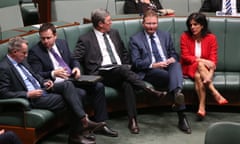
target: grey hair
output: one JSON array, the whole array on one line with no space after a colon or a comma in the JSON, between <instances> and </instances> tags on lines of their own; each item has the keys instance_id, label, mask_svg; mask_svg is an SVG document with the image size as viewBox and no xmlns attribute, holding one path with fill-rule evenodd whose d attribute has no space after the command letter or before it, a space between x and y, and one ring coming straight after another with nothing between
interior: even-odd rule
<instances>
[{"instance_id":1,"label":"grey hair","mask_svg":"<svg viewBox=\"0 0 240 144\"><path fill-rule=\"evenodd\" d=\"M8 51L9 53L13 51L13 50L17 50L21 49L23 43L27 44L28 46L28 41L21 37L16 37L9 39L8 46Z\"/></svg>"},{"instance_id":2,"label":"grey hair","mask_svg":"<svg viewBox=\"0 0 240 144\"><path fill-rule=\"evenodd\" d=\"M111 14L107 11L108 10L101 8L100 8L93 10L91 13L91 19L92 23L95 28L98 27L99 22L103 22L104 23L105 18Z\"/></svg>"}]
</instances>

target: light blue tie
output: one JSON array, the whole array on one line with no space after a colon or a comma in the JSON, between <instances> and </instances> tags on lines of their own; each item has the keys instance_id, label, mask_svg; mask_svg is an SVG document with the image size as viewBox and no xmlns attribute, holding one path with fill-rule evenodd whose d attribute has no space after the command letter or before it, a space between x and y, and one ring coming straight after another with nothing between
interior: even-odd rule
<instances>
[{"instance_id":1,"label":"light blue tie","mask_svg":"<svg viewBox=\"0 0 240 144\"><path fill-rule=\"evenodd\" d=\"M24 74L31 83L35 89L40 89L41 88L39 84L38 84L36 79L30 74L31 73L27 71L25 67L21 64L18 64L19 67Z\"/></svg>"}]
</instances>

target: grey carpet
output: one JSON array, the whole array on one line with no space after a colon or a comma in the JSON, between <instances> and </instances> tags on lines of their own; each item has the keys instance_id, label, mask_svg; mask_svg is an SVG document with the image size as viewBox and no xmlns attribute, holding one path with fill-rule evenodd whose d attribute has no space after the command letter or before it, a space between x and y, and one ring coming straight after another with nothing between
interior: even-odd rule
<instances>
[{"instance_id":1,"label":"grey carpet","mask_svg":"<svg viewBox=\"0 0 240 144\"><path fill-rule=\"evenodd\" d=\"M239 113L235 112L208 112L206 117L202 122L196 121L196 114L193 112L186 112L187 116L192 128L192 134L186 134L181 131L177 128L177 114L174 112L168 111L170 112L162 112L164 111L156 112L157 110L155 108L154 112L150 111L139 112L138 119L140 130L140 134L131 134L127 127L128 121L127 116L121 113L120 114L116 113L112 116L110 118L107 122L111 127L119 132L119 136L115 138L108 137L99 135L96 136L97 140L96 139L97 144L204 144L204 138L207 127L211 124L216 122L223 121L229 121L240 122L240 117ZM61 130L45 138L37 144L67 144L67 131Z\"/></svg>"}]
</instances>

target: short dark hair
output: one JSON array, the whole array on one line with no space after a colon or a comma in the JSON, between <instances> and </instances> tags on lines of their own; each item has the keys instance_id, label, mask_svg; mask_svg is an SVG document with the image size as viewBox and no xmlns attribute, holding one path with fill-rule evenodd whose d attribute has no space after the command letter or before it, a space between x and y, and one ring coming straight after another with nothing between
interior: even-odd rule
<instances>
[{"instance_id":1,"label":"short dark hair","mask_svg":"<svg viewBox=\"0 0 240 144\"><path fill-rule=\"evenodd\" d=\"M154 10L150 9L146 11L143 16L143 22L144 22L146 17L154 17L158 18L158 15Z\"/></svg>"},{"instance_id":2,"label":"short dark hair","mask_svg":"<svg viewBox=\"0 0 240 144\"><path fill-rule=\"evenodd\" d=\"M91 19L92 23L95 28L98 27L99 22L103 22L104 23L106 17L110 15L110 14L106 9L98 8L100 9L96 9L91 12Z\"/></svg>"},{"instance_id":3,"label":"short dark hair","mask_svg":"<svg viewBox=\"0 0 240 144\"><path fill-rule=\"evenodd\" d=\"M39 33L43 32L49 29L54 33L52 34L56 34L56 27L51 23L43 23L40 27L39 29Z\"/></svg>"},{"instance_id":4,"label":"short dark hair","mask_svg":"<svg viewBox=\"0 0 240 144\"><path fill-rule=\"evenodd\" d=\"M208 22L206 16L204 14L197 12L193 12L195 13L190 14L187 19L186 24L188 30L186 31L192 36L193 34L191 30L191 27L190 22L193 20L197 22L198 23L203 26L203 28L201 32L201 37L203 37L209 33L211 33L208 27Z\"/></svg>"}]
</instances>

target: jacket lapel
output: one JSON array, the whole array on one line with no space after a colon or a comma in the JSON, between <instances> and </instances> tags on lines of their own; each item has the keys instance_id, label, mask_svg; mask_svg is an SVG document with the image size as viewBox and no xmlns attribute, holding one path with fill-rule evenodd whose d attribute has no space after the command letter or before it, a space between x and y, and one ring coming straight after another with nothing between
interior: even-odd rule
<instances>
[{"instance_id":1,"label":"jacket lapel","mask_svg":"<svg viewBox=\"0 0 240 144\"><path fill-rule=\"evenodd\" d=\"M27 88L20 74L13 64L12 64L8 58L6 58L7 62L10 66L10 68L12 72L16 77L17 79L20 83L25 89L26 91L27 89Z\"/></svg>"},{"instance_id":2,"label":"jacket lapel","mask_svg":"<svg viewBox=\"0 0 240 144\"><path fill-rule=\"evenodd\" d=\"M166 40L165 41L166 37L163 36L163 34L162 36L158 30L157 33L161 46L161 47L166 58L167 58L167 54L166 43L165 44Z\"/></svg>"}]
</instances>

